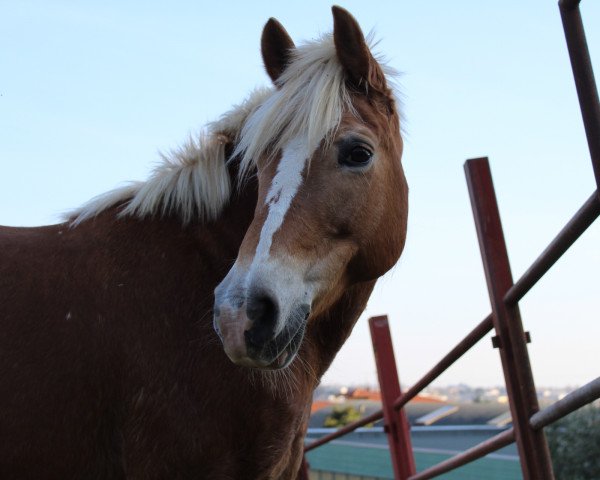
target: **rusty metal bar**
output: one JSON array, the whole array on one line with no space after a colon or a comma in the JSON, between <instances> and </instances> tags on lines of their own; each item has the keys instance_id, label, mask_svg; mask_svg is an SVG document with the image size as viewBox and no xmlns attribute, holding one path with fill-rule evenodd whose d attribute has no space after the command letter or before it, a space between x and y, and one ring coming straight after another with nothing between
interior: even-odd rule
<instances>
[{"instance_id":1,"label":"rusty metal bar","mask_svg":"<svg viewBox=\"0 0 600 480\"><path fill-rule=\"evenodd\" d=\"M385 423L385 429L388 441L395 480L406 480L412 475L416 473L416 469L410 434L410 426L404 409L394 410L394 401L401 395L401 391L389 326L388 316L377 316L369 319L369 323L381 394Z\"/></svg>"},{"instance_id":2,"label":"rusty metal bar","mask_svg":"<svg viewBox=\"0 0 600 480\"><path fill-rule=\"evenodd\" d=\"M498 340L498 345L503 369L524 480L553 479L552 467L548 447L543 431L534 431L528 421L539 409L526 343L526 339L521 320L518 306L507 306L503 300L507 292L513 285L512 276L490 170L487 157L466 161L465 170L486 277L493 313L493 320Z\"/></svg>"},{"instance_id":3,"label":"rusty metal bar","mask_svg":"<svg viewBox=\"0 0 600 480\"><path fill-rule=\"evenodd\" d=\"M600 192L596 190L534 262L531 266L513 286L508 291L503 300L509 305L515 305L537 282L572 245L595 220L600 214Z\"/></svg>"},{"instance_id":4,"label":"rusty metal bar","mask_svg":"<svg viewBox=\"0 0 600 480\"><path fill-rule=\"evenodd\" d=\"M401 408L416 396L436 379L469 350L489 332L493 329L493 324L492 315L490 314L478 325L446 355L428 372L416 383L398 398L394 403L394 408L397 410Z\"/></svg>"},{"instance_id":5,"label":"rusty metal bar","mask_svg":"<svg viewBox=\"0 0 600 480\"><path fill-rule=\"evenodd\" d=\"M536 431L556 421L574 411L600 398L600 377L599 377L585 385L570 393L550 406L534 414L530 420L531 427Z\"/></svg>"},{"instance_id":6,"label":"rusty metal bar","mask_svg":"<svg viewBox=\"0 0 600 480\"><path fill-rule=\"evenodd\" d=\"M559 7L577 92L593 168L597 186L600 189L600 103L584 29L580 11L577 1L560 0Z\"/></svg>"},{"instance_id":7,"label":"rusty metal bar","mask_svg":"<svg viewBox=\"0 0 600 480\"><path fill-rule=\"evenodd\" d=\"M471 462L508 445L514 442L515 438L514 427L507 430L467 450L457 455L439 463L410 477L409 480L423 480L432 478Z\"/></svg>"},{"instance_id":8,"label":"rusty metal bar","mask_svg":"<svg viewBox=\"0 0 600 480\"><path fill-rule=\"evenodd\" d=\"M368 424L383 419L383 410L378 410L372 414L357 421L347 425L339 429L332 433L322 437L307 445L305 447L304 451L307 452L316 448L330 441L338 438L354 431L355 430Z\"/></svg>"},{"instance_id":9,"label":"rusty metal bar","mask_svg":"<svg viewBox=\"0 0 600 480\"><path fill-rule=\"evenodd\" d=\"M534 430L538 430L591 402L600 398L600 376L594 380L576 390L549 407L533 415L530 421L531 426ZM473 461L514 442L514 427L465 451L428 469L410 477L409 480L425 480L455 469Z\"/></svg>"},{"instance_id":10,"label":"rusty metal bar","mask_svg":"<svg viewBox=\"0 0 600 480\"><path fill-rule=\"evenodd\" d=\"M574 8L578 8L579 4L581 0L559 0L559 4L560 8L563 8L569 10Z\"/></svg>"},{"instance_id":11,"label":"rusty metal bar","mask_svg":"<svg viewBox=\"0 0 600 480\"><path fill-rule=\"evenodd\" d=\"M426 387L442 374L443 372L487 334L493 327L492 315L490 314L479 324L422 378L403 394L398 397L394 403L394 409L400 409L420 393ZM321 438L309 444L305 447L305 451L309 451L355 430L368 424L379 420L383 418L383 410L378 410L369 416L345 426L336 431Z\"/></svg>"}]
</instances>

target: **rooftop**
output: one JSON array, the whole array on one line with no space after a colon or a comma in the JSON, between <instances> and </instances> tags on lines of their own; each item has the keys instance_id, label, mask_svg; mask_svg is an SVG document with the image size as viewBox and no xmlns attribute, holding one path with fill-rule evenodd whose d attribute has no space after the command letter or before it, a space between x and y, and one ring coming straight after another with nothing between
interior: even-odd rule
<instances>
[{"instance_id":1,"label":"rooftop","mask_svg":"<svg viewBox=\"0 0 600 480\"><path fill-rule=\"evenodd\" d=\"M337 472L352 475L381 479L393 479L393 475L390 456L387 445L363 444L356 444L341 440L329 443L307 453L307 458L311 471ZM522 478L519 462L507 456L497 455L491 455L436 478L447 480L509 480ZM442 453L433 449L414 449L417 471L423 470L452 456L452 452Z\"/></svg>"}]
</instances>

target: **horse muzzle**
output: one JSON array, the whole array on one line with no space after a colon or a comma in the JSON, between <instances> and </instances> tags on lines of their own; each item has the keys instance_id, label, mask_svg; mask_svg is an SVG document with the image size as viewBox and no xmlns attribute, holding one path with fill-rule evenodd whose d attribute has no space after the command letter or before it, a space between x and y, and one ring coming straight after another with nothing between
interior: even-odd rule
<instances>
[{"instance_id":1,"label":"horse muzzle","mask_svg":"<svg viewBox=\"0 0 600 480\"><path fill-rule=\"evenodd\" d=\"M226 295L217 288L215 295L214 318L213 325L223 344L224 350L233 363L243 366L265 369L281 369L289 365L295 356L302 342L310 309L308 304L298 304L290 308L282 308L275 295L263 289L249 291L247 295L234 296Z\"/></svg>"}]
</instances>

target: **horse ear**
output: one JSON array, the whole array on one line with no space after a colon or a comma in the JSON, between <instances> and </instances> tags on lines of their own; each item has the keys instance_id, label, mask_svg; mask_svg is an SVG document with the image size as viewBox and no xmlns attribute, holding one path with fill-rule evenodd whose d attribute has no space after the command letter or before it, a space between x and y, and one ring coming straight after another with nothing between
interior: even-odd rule
<instances>
[{"instance_id":1,"label":"horse ear","mask_svg":"<svg viewBox=\"0 0 600 480\"><path fill-rule=\"evenodd\" d=\"M339 60L346 71L351 82L357 87L364 89L369 85L379 90L385 90L385 78L379 67L376 63L371 54L362 31L358 23L352 15L346 10L338 6L333 6L332 11L334 19L334 42Z\"/></svg>"},{"instance_id":2,"label":"horse ear","mask_svg":"<svg viewBox=\"0 0 600 480\"><path fill-rule=\"evenodd\" d=\"M261 50L264 63L267 73L275 84L285 69L289 62L291 53L295 46L291 38L283 26L275 18L270 18L263 29L261 40Z\"/></svg>"}]
</instances>

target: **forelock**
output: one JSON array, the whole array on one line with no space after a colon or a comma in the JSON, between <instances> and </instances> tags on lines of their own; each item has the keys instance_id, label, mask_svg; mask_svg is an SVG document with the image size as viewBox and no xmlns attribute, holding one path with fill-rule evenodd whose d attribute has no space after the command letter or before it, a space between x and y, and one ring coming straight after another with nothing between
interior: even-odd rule
<instances>
[{"instance_id":1,"label":"forelock","mask_svg":"<svg viewBox=\"0 0 600 480\"><path fill-rule=\"evenodd\" d=\"M323 36L320 40L307 43L297 48L292 54L290 63L277 82L278 86L248 118L242 130L240 140L233 154L241 156L241 173L244 174L258 158L271 152L276 152L293 139L303 137L307 145L316 146L323 138L330 139L341 121L344 110L353 110L350 94L346 86L343 68L337 57L331 34Z\"/></svg>"}]
</instances>

